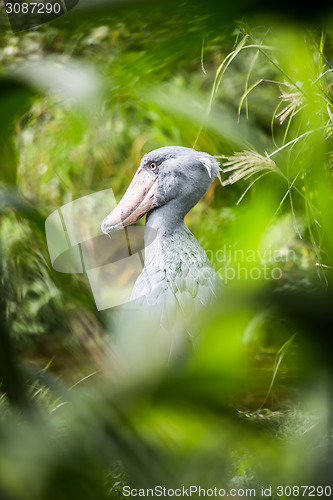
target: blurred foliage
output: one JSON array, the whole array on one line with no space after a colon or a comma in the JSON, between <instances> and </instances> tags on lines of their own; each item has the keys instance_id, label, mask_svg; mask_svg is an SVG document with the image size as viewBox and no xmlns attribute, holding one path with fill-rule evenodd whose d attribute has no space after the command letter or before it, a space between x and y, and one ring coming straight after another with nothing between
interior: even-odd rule
<instances>
[{"instance_id":1,"label":"blurred foliage","mask_svg":"<svg viewBox=\"0 0 333 500\"><path fill-rule=\"evenodd\" d=\"M332 118L333 48L332 15L325 11L326 26L322 26L322 11L303 10L304 25L295 19L295 12L280 5L273 16L258 3L222 6L214 2L152 5L149 1L130 4L99 2L93 7L82 1L82 7L59 19L26 32L12 33L4 15L0 18L0 201L0 497L6 499L84 499L123 498L123 484L142 489L161 485L170 488L193 485L209 488L256 488L259 499L262 485L331 485L333 423L331 350L332 314ZM44 232L44 220L56 208L87 194L112 187L117 196L123 193L145 152L170 144L189 146L219 156L224 170L224 188L214 183L203 200L187 215L187 224L202 244L225 285L224 301L202 318L202 334L194 352L168 366L156 366L148 348L141 363L132 365L124 350L121 360L114 348L116 311L97 312L86 276L61 274L51 268Z\"/></svg>"}]
</instances>

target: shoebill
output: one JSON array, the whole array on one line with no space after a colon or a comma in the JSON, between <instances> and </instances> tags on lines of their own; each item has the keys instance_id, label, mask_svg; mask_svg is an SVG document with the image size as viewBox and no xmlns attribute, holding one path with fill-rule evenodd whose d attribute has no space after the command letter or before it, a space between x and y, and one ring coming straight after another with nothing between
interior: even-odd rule
<instances>
[{"instance_id":1,"label":"shoebill","mask_svg":"<svg viewBox=\"0 0 333 500\"><path fill-rule=\"evenodd\" d=\"M108 234L135 223L146 214L145 233L145 260L144 267L133 288L131 299L131 304L149 312L158 321L160 330L168 332L182 328L193 337L195 328L190 324L197 311L212 304L222 289L221 281L215 272L204 250L184 222L184 217L200 200L216 177L221 181L219 164L214 157L204 152L198 152L191 148L171 146L157 149L143 156L139 167L122 199L102 223L102 231Z\"/></svg>"}]
</instances>

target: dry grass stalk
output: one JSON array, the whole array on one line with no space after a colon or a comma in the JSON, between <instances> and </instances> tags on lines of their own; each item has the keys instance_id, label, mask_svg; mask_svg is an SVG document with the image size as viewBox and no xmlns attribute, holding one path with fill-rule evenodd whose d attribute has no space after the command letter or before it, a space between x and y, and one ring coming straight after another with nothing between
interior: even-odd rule
<instances>
[{"instance_id":1,"label":"dry grass stalk","mask_svg":"<svg viewBox=\"0 0 333 500\"><path fill-rule=\"evenodd\" d=\"M286 102L288 103L276 116L279 120L281 125L289 116L293 116L301 110L304 106L304 96L301 91L297 89L290 83L284 82L284 86L289 88L293 90L292 92L287 92L279 85L281 91L280 98L282 102Z\"/></svg>"},{"instance_id":2,"label":"dry grass stalk","mask_svg":"<svg viewBox=\"0 0 333 500\"><path fill-rule=\"evenodd\" d=\"M224 186L233 184L242 179L247 179L254 175L265 171L268 173L269 171L276 172L278 171L276 164L269 156L266 151L264 156L254 151L245 151L243 152L235 152L233 156L224 157L227 161L222 169L223 174L224 173L234 172L221 184Z\"/></svg>"}]
</instances>

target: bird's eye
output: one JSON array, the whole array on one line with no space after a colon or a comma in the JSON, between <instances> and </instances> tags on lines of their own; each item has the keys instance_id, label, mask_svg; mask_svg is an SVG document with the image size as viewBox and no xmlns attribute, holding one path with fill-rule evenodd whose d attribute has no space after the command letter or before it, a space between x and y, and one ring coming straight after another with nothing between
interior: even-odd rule
<instances>
[{"instance_id":1,"label":"bird's eye","mask_svg":"<svg viewBox=\"0 0 333 500\"><path fill-rule=\"evenodd\" d=\"M151 172L152 171L156 171L157 167L156 163L152 162L150 165Z\"/></svg>"}]
</instances>

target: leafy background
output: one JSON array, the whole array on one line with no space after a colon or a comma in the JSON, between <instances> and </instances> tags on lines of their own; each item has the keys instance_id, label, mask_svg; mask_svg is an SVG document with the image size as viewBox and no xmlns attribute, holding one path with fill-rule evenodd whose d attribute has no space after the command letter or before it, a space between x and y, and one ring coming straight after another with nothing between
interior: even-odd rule
<instances>
[{"instance_id":1,"label":"leafy background","mask_svg":"<svg viewBox=\"0 0 333 500\"><path fill-rule=\"evenodd\" d=\"M25 32L12 33L2 10L0 44L0 258L0 497L6 499L70 499L123 498L123 485L145 489L159 484L170 488L193 485L243 490L254 487L260 499L261 485L331 485L332 455L331 278L332 260L332 75L333 43L330 11L325 9L296 11L279 3L272 12L260 2L223 6L218 3L123 3L82 1L69 15ZM97 311L86 276L53 271L46 244L44 219L59 206L88 194L112 187L119 196L125 191L144 152L169 144L189 146L219 156L224 169L223 186L214 183L203 200L187 215L187 224L200 241L225 284L224 301L202 318L202 338L193 354L166 367L154 363L154 354L143 344L133 364L118 358L114 349L116 310ZM279 279L258 278L254 270L263 268L262 256L266 251L287 257L264 263Z\"/></svg>"}]
</instances>

